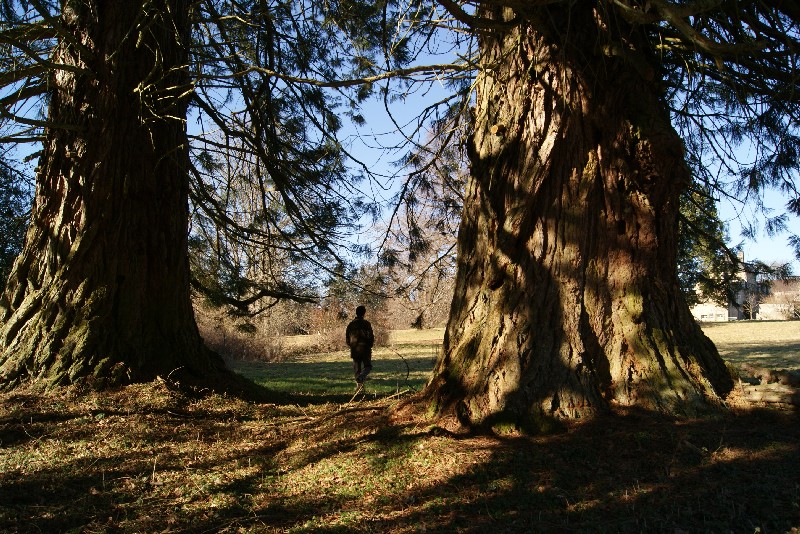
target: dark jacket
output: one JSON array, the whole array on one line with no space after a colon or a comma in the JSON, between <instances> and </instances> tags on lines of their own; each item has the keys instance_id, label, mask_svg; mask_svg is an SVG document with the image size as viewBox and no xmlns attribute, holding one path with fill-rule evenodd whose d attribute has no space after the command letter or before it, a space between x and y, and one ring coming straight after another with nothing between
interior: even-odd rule
<instances>
[{"instance_id":1,"label":"dark jacket","mask_svg":"<svg viewBox=\"0 0 800 534\"><path fill-rule=\"evenodd\" d=\"M374 343L374 334L370 323L366 320L362 318L357 318L347 325L346 334L346 342L351 349L351 354L358 354L369 353Z\"/></svg>"}]
</instances>

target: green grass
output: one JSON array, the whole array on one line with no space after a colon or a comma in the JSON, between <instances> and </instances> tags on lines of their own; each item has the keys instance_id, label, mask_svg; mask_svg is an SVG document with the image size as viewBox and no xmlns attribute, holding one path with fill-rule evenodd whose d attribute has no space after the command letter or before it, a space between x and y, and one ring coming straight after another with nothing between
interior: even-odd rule
<instances>
[{"instance_id":1,"label":"green grass","mask_svg":"<svg viewBox=\"0 0 800 534\"><path fill-rule=\"evenodd\" d=\"M272 390L290 395L297 402L344 402L351 398L355 389L350 352L344 351L295 355L282 362L230 361L229 365L233 370ZM739 321L726 323L710 323L703 326L705 332L715 343L722 357L738 367L744 363L774 369L800 369L800 322L774 321ZM426 330L401 330L392 332L389 347L377 347L373 352L373 370L365 386L365 395L374 399L403 393L420 391L426 383L441 347L444 329ZM303 336L294 336L289 346L303 347Z\"/></svg>"},{"instance_id":2,"label":"green grass","mask_svg":"<svg viewBox=\"0 0 800 534\"><path fill-rule=\"evenodd\" d=\"M292 395L299 398L305 397L310 400L335 402L351 397L355 389L354 375L352 361L347 350L327 353L295 355L282 362L231 361L227 363L232 370L274 391ZM394 338L389 347L378 347L373 350L373 369L364 387L365 395L372 397L384 397L401 393L420 391L426 383L440 347L440 340L435 333L425 331L415 336L413 332L402 333Z\"/></svg>"},{"instance_id":3,"label":"green grass","mask_svg":"<svg viewBox=\"0 0 800 534\"><path fill-rule=\"evenodd\" d=\"M737 366L747 363L751 365L773 369L800 369L800 321L737 321L721 323L708 323L703 325L704 332L716 345L722 357Z\"/></svg>"}]
</instances>

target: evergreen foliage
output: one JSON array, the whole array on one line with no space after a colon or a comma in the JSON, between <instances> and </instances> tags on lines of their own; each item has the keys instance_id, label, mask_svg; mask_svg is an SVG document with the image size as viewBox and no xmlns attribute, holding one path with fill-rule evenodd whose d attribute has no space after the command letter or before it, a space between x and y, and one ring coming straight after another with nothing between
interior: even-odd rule
<instances>
[{"instance_id":1,"label":"evergreen foliage","mask_svg":"<svg viewBox=\"0 0 800 534\"><path fill-rule=\"evenodd\" d=\"M697 184L695 189L688 190L682 195L678 233L678 276L681 288L687 303L691 306L703 301L712 301L724 306L728 304L733 281L742 266L735 255L728 250L726 230L717 213L716 204L707 187Z\"/></svg>"},{"instance_id":2,"label":"evergreen foliage","mask_svg":"<svg viewBox=\"0 0 800 534\"><path fill-rule=\"evenodd\" d=\"M355 169L346 145L337 136L344 120L363 122L357 107L373 92L372 80L410 60L410 44L401 35L406 24L399 4L353 0L321 4L317 2L204 0L192 6L192 40L188 43L190 85L174 88L180 94L192 94L187 126L191 141L191 240L192 286L212 303L230 305L242 313L254 313L283 298L306 302L317 299L327 274L343 270L366 250L349 239L362 220L378 217L379 205L360 190L369 173ZM56 63L50 56L58 39L72 39L60 22L61 6L58 2L3 0L4 21L0 26L0 56L5 72L0 78L0 115L18 125L0 140L10 145L40 142L46 128L64 128L45 120L49 79L61 70L76 70Z\"/></svg>"},{"instance_id":3,"label":"evergreen foliage","mask_svg":"<svg viewBox=\"0 0 800 534\"><path fill-rule=\"evenodd\" d=\"M14 260L21 250L28 221L28 209L30 202L29 195L20 178L15 176L15 170L0 159L0 292L4 288Z\"/></svg>"},{"instance_id":4,"label":"evergreen foliage","mask_svg":"<svg viewBox=\"0 0 800 534\"><path fill-rule=\"evenodd\" d=\"M365 2L356 0L328 3L251 0L240 2L205 0L194 6L191 49L192 107L188 125L192 140L193 261L195 286L215 301L246 308L261 297L311 299L318 288L308 280L310 271L330 271L359 252L347 244L348 236L365 214L376 218L380 207L358 189L369 172L355 172L346 146L337 136L346 118L362 124L359 104L377 91L390 106L417 90L418 79L399 73L392 84L378 85L394 70L457 50L471 57L470 38L494 25L468 3L441 2L446 9L422 2ZM603 46L608 56L623 56L645 75L660 81L674 123L686 141L687 159L702 195L751 203L760 211L760 219L744 221L752 238L762 228L770 234L781 233L790 217L800 213L798 186L797 80L798 10L792 2L777 0L753 2L746 6L730 2L673 2L669 1L597 3L600 11L610 10L633 31L646 33L652 49L631 51L626 35L612 28ZM1 140L8 144L35 142L41 138L48 77L60 67L48 58L57 37L64 37L58 18L60 7L56 2L3 0L0 53L3 69L0 113L20 126ZM470 76L462 76L465 65L453 63L451 73L442 68L438 76L455 94L426 108L408 136L419 146L404 163L413 170L397 200L414 208L414 189L423 183L424 172L412 169L427 147L422 125L432 119L445 139L460 142L444 124L467 107ZM773 213L762 203L765 190L778 189L786 196L786 212ZM719 234L682 236L688 253L704 243L718 247ZM537 16L547 16L548 5L537 6L504 24L536 24ZM681 232L704 231L695 211L686 215ZM261 257L242 262L240 246ZM425 246L424 240L409 239L410 252ZM485 8L516 4L493 0L480 4ZM692 262L705 261L720 251L708 250L704 261L694 252ZM789 242L800 256L799 238L790 234ZM688 209L699 197L691 193L684 204ZM262 265L258 276L252 276L254 262ZM240 196L249 194L248 206L242 206ZM454 28L465 33L444 33Z\"/></svg>"},{"instance_id":5,"label":"evergreen foliage","mask_svg":"<svg viewBox=\"0 0 800 534\"><path fill-rule=\"evenodd\" d=\"M796 89L800 76L797 68L800 55L800 11L795 3L786 1L728 2L697 2L675 3L660 0L650 3L630 2L619 13L647 32L652 48L648 53L658 79L662 80L665 96L674 124L684 140L689 164L696 181L694 189L705 195L726 199L743 212L745 203L755 208L755 218L742 217L746 237L756 239L761 231L774 235L785 233L788 218L800 215L798 171L798 121L800 102ZM784 211L773 212L764 202L765 192L776 189L786 200ZM789 234L788 243L796 243L797 237ZM794 246L795 253L800 259L800 249Z\"/></svg>"}]
</instances>

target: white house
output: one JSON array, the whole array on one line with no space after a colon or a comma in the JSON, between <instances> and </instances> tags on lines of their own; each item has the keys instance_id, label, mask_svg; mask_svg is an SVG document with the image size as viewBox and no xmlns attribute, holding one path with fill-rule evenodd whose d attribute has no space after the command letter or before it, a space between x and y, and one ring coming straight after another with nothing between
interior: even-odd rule
<instances>
[{"instance_id":1,"label":"white house","mask_svg":"<svg viewBox=\"0 0 800 534\"><path fill-rule=\"evenodd\" d=\"M749 264L743 262L744 267L737 276L741 283L733 301L725 307L711 301L702 302L692 307L691 311L696 321L705 322L714 322L744 319L775 320L800 319L800 276L791 277L785 280L776 280L769 283L759 283L755 272L751 269Z\"/></svg>"},{"instance_id":2,"label":"white house","mask_svg":"<svg viewBox=\"0 0 800 534\"><path fill-rule=\"evenodd\" d=\"M769 293L758 306L758 319L767 320L800 319L800 275L784 280L773 281L769 289Z\"/></svg>"}]
</instances>

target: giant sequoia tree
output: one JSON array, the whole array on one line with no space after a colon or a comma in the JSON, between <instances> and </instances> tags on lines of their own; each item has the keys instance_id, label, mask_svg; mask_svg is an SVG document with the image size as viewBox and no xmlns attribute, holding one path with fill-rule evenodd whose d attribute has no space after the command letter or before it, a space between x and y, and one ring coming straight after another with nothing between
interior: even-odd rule
<instances>
[{"instance_id":1,"label":"giant sequoia tree","mask_svg":"<svg viewBox=\"0 0 800 534\"><path fill-rule=\"evenodd\" d=\"M699 412L722 403L733 384L722 359L692 318L680 291L676 269L678 215L681 194L697 180L713 177L715 170L700 168L716 153L715 167L740 175L738 194L757 194L766 184L779 185L791 199L789 207L797 214L797 96L800 11L793 1L599 1L595 2L486 0L470 12L451 2L441 2L480 37L473 133L469 143L471 169L458 245L459 261L455 295L443 350L426 393L440 413L454 413L466 424L482 425L501 419L524 426L549 417L583 417L624 404L673 413ZM748 134L758 141L762 157L751 168L740 168L731 147Z\"/></svg>"},{"instance_id":2,"label":"giant sequoia tree","mask_svg":"<svg viewBox=\"0 0 800 534\"><path fill-rule=\"evenodd\" d=\"M32 220L20 258L16 262L0 305L2 311L0 383L7 387L28 379L48 384L65 384L87 376L140 379L182 368L203 375L221 364L202 345L191 311L187 257L188 148L185 119L189 93L186 42L189 36L189 3L182 0L150 2L65 1L58 23L59 39L52 56L44 61L49 99L48 122L39 166Z\"/></svg>"},{"instance_id":3,"label":"giant sequoia tree","mask_svg":"<svg viewBox=\"0 0 800 534\"><path fill-rule=\"evenodd\" d=\"M204 347L193 318L189 285L243 308L262 298L308 298L301 283L275 268L274 259L312 262L318 270L337 264L336 244L343 236L339 230L363 212L345 185L334 98L322 88L358 86L382 71L370 59L377 42L368 37L375 20L391 25L393 14L372 2L349 1L320 7L313 2L141 0L126 3L108 0L0 1L0 30L0 117L18 127L0 138L0 143L41 143L32 216L25 243L0 301L0 389L34 381L46 386L67 384L93 377L95 384L146 379L169 373L213 376L222 363ZM191 277L187 252L190 193L194 210L193 244L204 254ZM232 260L231 246L259 247L259 258L247 265ZM380 55L387 66L405 49L401 46ZM335 72L356 77L348 82L337 81ZM365 36L356 43L346 32L359 31ZM265 267L250 276L256 263ZM192 135L186 133L191 115ZM246 181L249 191L238 189Z\"/></svg>"}]
</instances>

